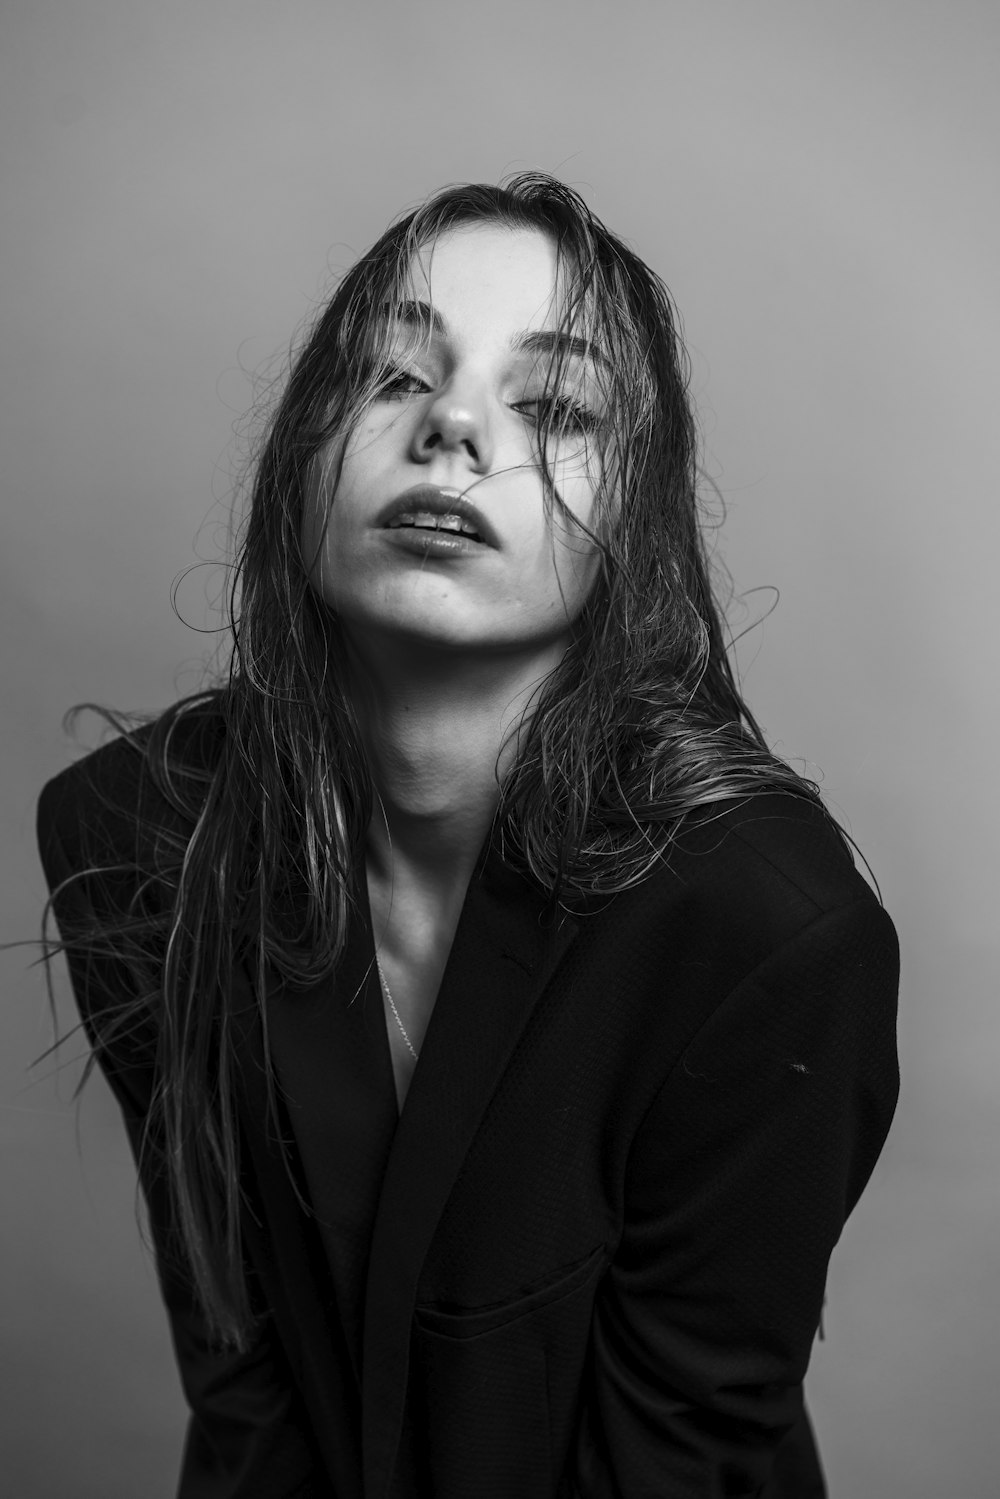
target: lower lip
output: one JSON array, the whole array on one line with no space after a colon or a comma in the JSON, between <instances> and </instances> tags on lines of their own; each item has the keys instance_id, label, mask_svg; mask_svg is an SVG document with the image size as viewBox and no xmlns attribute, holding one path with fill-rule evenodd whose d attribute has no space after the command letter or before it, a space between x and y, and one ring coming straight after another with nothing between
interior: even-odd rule
<instances>
[{"instance_id":1,"label":"lower lip","mask_svg":"<svg viewBox=\"0 0 1000 1499\"><path fill-rule=\"evenodd\" d=\"M383 533L389 540L402 549L426 557L450 558L488 552L491 548L485 543L479 542L464 534L413 527L384 528Z\"/></svg>"}]
</instances>

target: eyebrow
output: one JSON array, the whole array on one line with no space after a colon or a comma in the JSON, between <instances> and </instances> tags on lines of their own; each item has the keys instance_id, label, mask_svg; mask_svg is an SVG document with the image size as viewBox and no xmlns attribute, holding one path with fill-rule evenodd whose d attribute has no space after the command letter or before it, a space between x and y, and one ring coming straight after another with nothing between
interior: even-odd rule
<instances>
[{"instance_id":1,"label":"eyebrow","mask_svg":"<svg viewBox=\"0 0 1000 1499\"><path fill-rule=\"evenodd\" d=\"M554 352L589 360L608 368L608 359L586 339L557 330L534 330L515 335L510 345L515 352L546 353ZM418 300L405 300L395 306L383 305L377 310L384 316L414 325L437 336L446 338L448 334L446 323L439 313L428 303Z\"/></svg>"}]
</instances>

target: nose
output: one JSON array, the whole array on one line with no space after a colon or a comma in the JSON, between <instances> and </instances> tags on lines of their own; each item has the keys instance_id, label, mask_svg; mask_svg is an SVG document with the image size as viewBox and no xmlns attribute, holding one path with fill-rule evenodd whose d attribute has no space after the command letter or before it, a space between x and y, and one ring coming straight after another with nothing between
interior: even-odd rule
<instances>
[{"instance_id":1,"label":"nose","mask_svg":"<svg viewBox=\"0 0 1000 1499\"><path fill-rule=\"evenodd\" d=\"M453 381L440 389L424 410L411 439L411 457L418 462L429 462L436 456L457 456L479 474L489 473L492 462L492 446L485 400L468 382L460 387Z\"/></svg>"}]
</instances>

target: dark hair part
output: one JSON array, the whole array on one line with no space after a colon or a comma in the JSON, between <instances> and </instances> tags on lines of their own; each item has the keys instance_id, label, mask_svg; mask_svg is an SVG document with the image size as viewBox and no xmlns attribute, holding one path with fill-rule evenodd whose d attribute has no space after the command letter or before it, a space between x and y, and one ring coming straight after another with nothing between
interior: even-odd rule
<instances>
[{"instance_id":1,"label":"dark hair part","mask_svg":"<svg viewBox=\"0 0 1000 1499\"><path fill-rule=\"evenodd\" d=\"M531 876L554 907L626 889L643 880L664 856L683 819L762 790L780 788L818 801L817 789L772 755L738 691L712 592L699 515L695 430L676 315L663 283L570 189L545 174L528 173L498 185L448 188L393 225L347 273L301 348L261 449L229 605L233 652L223 685L180 702L142 729L109 715L132 739L169 812L137 877L141 898L109 915L93 869L70 879L94 882L89 927L61 925L65 948L104 952L130 969L128 994L104 1019L97 1052L149 1019L155 1022L157 1083L142 1148L159 1159L190 1275L212 1331L223 1341L245 1347L252 1321L241 1239L232 974L238 961L252 968L262 1024L266 975L307 986L331 975L342 951L373 799L337 618L312 587L300 540L303 504L318 455L353 426L387 380L393 355L379 310L404 298L412 257L450 228L484 221L543 232L554 243L566 295L561 324L603 350L609 360L598 432L601 473L593 538L601 550L600 572L563 659L541 687L519 754L501 786L494 828L506 861ZM550 456L562 419L555 401L538 426L537 454L548 504L559 503ZM209 756L197 725L219 723ZM547 377L556 388L562 373L555 355ZM152 883L163 895L154 912L147 895ZM275 1080L268 1068L269 1097L276 1111Z\"/></svg>"}]
</instances>

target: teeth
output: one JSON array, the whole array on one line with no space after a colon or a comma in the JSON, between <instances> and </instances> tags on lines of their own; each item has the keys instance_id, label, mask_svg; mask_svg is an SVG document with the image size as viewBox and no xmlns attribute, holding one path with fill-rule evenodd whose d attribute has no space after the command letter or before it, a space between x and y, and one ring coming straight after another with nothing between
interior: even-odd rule
<instances>
[{"instance_id":1,"label":"teeth","mask_svg":"<svg viewBox=\"0 0 1000 1499\"><path fill-rule=\"evenodd\" d=\"M478 533L470 523L458 515L442 515L432 512L416 512L402 514L394 518L389 524L391 529L406 526L444 530L478 537Z\"/></svg>"}]
</instances>

